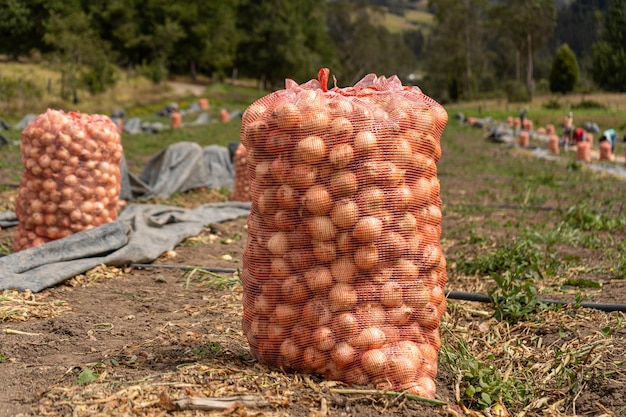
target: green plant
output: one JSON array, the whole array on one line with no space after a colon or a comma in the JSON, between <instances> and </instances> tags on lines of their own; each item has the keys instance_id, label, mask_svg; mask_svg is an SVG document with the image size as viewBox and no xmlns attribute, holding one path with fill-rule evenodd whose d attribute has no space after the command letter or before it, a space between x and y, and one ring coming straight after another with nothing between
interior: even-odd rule
<instances>
[{"instance_id":1,"label":"green plant","mask_svg":"<svg viewBox=\"0 0 626 417\"><path fill-rule=\"evenodd\" d=\"M586 231L596 230L597 231L608 231L626 228L626 218L607 211L602 211L602 212L594 210L585 204L578 204L567 209L563 216L564 222L568 223L571 227Z\"/></svg>"},{"instance_id":2,"label":"green plant","mask_svg":"<svg viewBox=\"0 0 626 417\"><path fill-rule=\"evenodd\" d=\"M182 277L185 279L184 288L189 289L191 282L201 283L206 287L212 288L220 290L229 289L240 283L240 275L239 271L229 276L222 275L202 269L201 267L194 267L196 268L191 268L185 271Z\"/></svg>"},{"instance_id":3,"label":"green plant","mask_svg":"<svg viewBox=\"0 0 626 417\"><path fill-rule=\"evenodd\" d=\"M509 272L523 278L542 278L547 275L551 276L555 275L556 271L559 267L560 262L556 254L552 253L546 253L537 245L529 240L523 239L515 239L505 243L491 253L470 259L462 259L457 262L457 271L470 275L479 273L485 275L497 274L505 272Z\"/></svg>"},{"instance_id":4,"label":"green plant","mask_svg":"<svg viewBox=\"0 0 626 417\"><path fill-rule=\"evenodd\" d=\"M563 44L556 52L555 58L554 58L549 78L551 91L557 93L567 93L572 91L578 80L579 72L578 64L574 53L567 44Z\"/></svg>"},{"instance_id":5,"label":"green plant","mask_svg":"<svg viewBox=\"0 0 626 417\"><path fill-rule=\"evenodd\" d=\"M79 374L77 378L76 383L79 385L85 385L97 380L98 379L98 375L95 371L90 368L84 368Z\"/></svg>"},{"instance_id":6,"label":"green plant","mask_svg":"<svg viewBox=\"0 0 626 417\"><path fill-rule=\"evenodd\" d=\"M573 104L571 108L578 110L600 109L606 109L605 105L596 101L592 100L583 99L578 103Z\"/></svg>"},{"instance_id":7,"label":"green plant","mask_svg":"<svg viewBox=\"0 0 626 417\"><path fill-rule=\"evenodd\" d=\"M532 280L522 278L510 271L506 271L502 274L491 274L497 286L490 289L488 293L495 309L494 316L497 320L504 321L514 324L529 317L545 308L546 304L541 302L536 284Z\"/></svg>"},{"instance_id":8,"label":"green plant","mask_svg":"<svg viewBox=\"0 0 626 417\"><path fill-rule=\"evenodd\" d=\"M499 369L481 360L473 355L466 341L450 334L453 344L443 343L440 352L440 359L444 365L449 367L453 373L458 375L461 382L462 402L471 408L477 405L481 408L488 408L498 401L509 407L516 402L526 402L526 398L530 392L528 387L522 380L512 376L504 378ZM490 354L489 360L493 361L494 357Z\"/></svg>"},{"instance_id":9,"label":"green plant","mask_svg":"<svg viewBox=\"0 0 626 417\"><path fill-rule=\"evenodd\" d=\"M7 361L6 357L2 354L0 352L0 363L5 363Z\"/></svg>"},{"instance_id":10,"label":"green plant","mask_svg":"<svg viewBox=\"0 0 626 417\"><path fill-rule=\"evenodd\" d=\"M562 107L561 103L556 99L552 98L543 103L542 107L545 109L552 110L557 110L562 108Z\"/></svg>"},{"instance_id":11,"label":"green plant","mask_svg":"<svg viewBox=\"0 0 626 417\"><path fill-rule=\"evenodd\" d=\"M194 354L204 358L214 358L220 355L224 350L224 349L219 342L209 342L190 350Z\"/></svg>"}]
</instances>

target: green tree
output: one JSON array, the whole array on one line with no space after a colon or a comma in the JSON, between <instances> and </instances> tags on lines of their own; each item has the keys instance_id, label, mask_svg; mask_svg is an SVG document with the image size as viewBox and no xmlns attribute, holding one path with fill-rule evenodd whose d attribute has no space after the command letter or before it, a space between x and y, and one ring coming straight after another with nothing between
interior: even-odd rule
<instances>
[{"instance_id":1,"label":"green tree","mask_svg":"<svg viewBox=\"0 0 626 417\"><path fill-rule=\"evenodd\" d=\"M579 72L578 64L575 55L567 44L563 44L557 51L551 67L550 75L549 79L550 91L564 94L572 91L578 80Z\"/></svg>"},{"instance_id":2,"label":"green tree","mask_svg":"<svg viewBox=\"0 0 626 417\"><path fill-rule=\"evenodd\" d=\"M0 42L0 51L7 53L16 61L20 54L28 53L28 48L33 45L29 40L35 25L31 11L26 1L20 0L5 0L0 3L0 39L11 40L7 42Z\"/></svg>"},{"instance_id":3,"label":"green tree","mask_svg":"<svg viewBox=\"0 0 626 417\"><path fill-rule=\"evenodd\" d=\"M518 67L523 55L525 55L526 63L526 73L525 82L529 100L532 100L533 90L534 66L534 55L537 50L546 43L552 34L556 21L556 11L554 0L527 0L523 1L515 0L506 0L506 11L510 33L516 47L516 60Z\"/></svg>"},{"instance_id":4,"label":"green tree","mask_svg":"<svg viewBox=\"0 0 626 417\"><path fill-rule=\"evenodd\" d=\"M240 35L237 30L237 8L238 0L197 0L186 2L184 10L180 12L179 22L186 35L175 44L175 53L172 57L172 68L176 71L182 73L190 73L194 78L198 72L210 75L215 73L219 76L224 76L227 70L233 67Z\"/></svg>"},{"instance_id":5,"label":"green tree","mask_svg":"<svg viewBox=\"0 0 626 417\"><path fill-rule=\"evenodd\" d=\"M605 16L604 25L600 41L594 44L592 50L592 76L594 81L602 88L609 91L626 92L626 0L611 0Z\"/></svg>"},{"instance_id":6,"label":"green tree","mask_svg":"<svg viewBox=\"0 0 626 417\"><path fill-rule=\"evenodd\" d=\"M82 11L64 15L53 12L45 23L45 33L43 40L54 49L51 55L51 62L61 69L64 82L61 94L65 99L71 93L76 93L79 79L84 81L91 92L100 92L115 83L115 69L110 61L111 52L108 44L101 39L96 31L92 29L88 15Z\"/></svg>"},{"instance_id":7,"label":"green tree","mask_svg":"<svg viewBox=\"0 0 626 417\"><path fill-rule=\"evenodd\" d=\"M431 93L443 100L456 100L460 98L473 99L477 93L476 89L477 81L484 67L485 48L484 37L487 12L487 2L483 0L429 0L429 6L434 14L434 25L427 54L429 58L427 65L428 86L432 89Z\"/></svg>"},{"instance_id":8,"label":"green tree","mask_svg":"<svg viewBox=\"0 0 626 417\"><path fill-rule=\"evenodd\" d=\"M415 70L418 65L417 60L412 50L405 42L402 34L391 34L382 24L383 15L380 10L368 8L355 4L336 5L328 16L327 22L329 33L335 52L335 63L333 67L333 73L343 85L352 85L365 75L369 73L388 76L397 75L402 78Z\"/></svg>"},{"instance_id":9,"label":"green tree","mask_svg":"<svg viewBox=\"0 0 626 417\"><path fill-rule=\"evenodd\" d=\"M266 81L273 87L283 82L285 78L291 78L300 83L316 77L320 68L328 66L332 54L329 45L325 21L325 3L312 0L242 0L238 8L238 28L242 36L237 52L236 65L241 73Z\"/></svg>"}]
</instances>

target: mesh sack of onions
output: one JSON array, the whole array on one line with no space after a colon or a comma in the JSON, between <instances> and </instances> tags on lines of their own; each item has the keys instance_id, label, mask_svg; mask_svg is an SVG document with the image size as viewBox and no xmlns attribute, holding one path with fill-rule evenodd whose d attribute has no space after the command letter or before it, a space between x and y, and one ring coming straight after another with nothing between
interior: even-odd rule
<instances>
[{"instance_id":1,"label":"mesh sack of onions","mask_svg":"<svg viewBox=\"0 0 626 417\"><path fill-rule=\"evenodd\" d=\"M436 164L441 155L440 137L449 117L443 107L414 87L405 87L397 77L385 78L370 74L352 87L327 89L329 70L322 69L317 79L301 85L287 79L286 88L261 98L246 109L242 121L241 140L248 152L248 172L252 205L248 221L249 234L242 267L243 297L243 329L253 356L268 365L319 375L357 385L374 384L377 388L403 390L432 399L437 391L434 383L440 346L439 321L445 310L446 262L440 244L442 210Z\"/></svg>"},{"instance_id":2,"label":"mesh sack of onions","mask_svg":"<svg viewBox=\"0 0 626 417\"><path fill-rule=\"evenodd\" d=\"M23 171L18 196L15 203L15 211L18 218L18 226L14 234L14 252L29 248L116 220L120 183L120 173L119 164L123 153L120 136L114 123L105 115L90 115L73 112L68 113L50 109L39 116L21 132L21 152Z\"/></svg>"},{"instance_id":3,"label":"mesh sack of onions","mask_svg":"<svg viewBox=\"0 0 626 417\"><path fill-rule=\"evenodd\" d=\"M232 201L241 201L246 202L250 201L249 184L247 173L247 150L243 144L239 144L234 154L234 181L233 188L230 199Z\"/></svg>"}]
</instances>

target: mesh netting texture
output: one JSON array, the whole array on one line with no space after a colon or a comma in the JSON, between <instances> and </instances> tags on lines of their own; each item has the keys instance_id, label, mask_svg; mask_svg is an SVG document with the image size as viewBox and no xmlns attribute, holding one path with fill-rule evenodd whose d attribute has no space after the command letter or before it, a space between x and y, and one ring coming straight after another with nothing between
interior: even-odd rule
<instances>
[{"instance_id":1,"label":"mesh netting texture","mask_svg":"<svg viewBox=\"0 0 626 417\"><path fill-rule=\"evenodd\" d=\"M399 78L368 75L352 87L327 89L329 70L321 69L318 79L300 85L287 79L286 88L263 97L247 108L242 119L241 142L246 148L251 211L248 221L248 237L241 273L243 288L243 329L253 356L264 363L285 369L320 374L326 378L357 385L374 384L377 388L401 390L431 398L436 394L435 379L440 345L439 322L446 308L444 288L447 279L445 258L440 245L442 211L436 162L441 158L440 138L448 119L445 109L416 87L403 86Z\"/></svg>"},{"instance_id":2,"label":"mesh netting texture","mask_svg":"<svg viewBox=\"0 0 626 417\"><path fill-rule=\"evenodd\" d=\"M21 154L23 170L18 196L15 203L15 211L19 222L14 234L14 252L29 248L116 220L120 187L120 172L119 165L123 154L120 136L114 123L106 116L49 110L35 118L21 133Z\"/></svg>"}]
</instances>

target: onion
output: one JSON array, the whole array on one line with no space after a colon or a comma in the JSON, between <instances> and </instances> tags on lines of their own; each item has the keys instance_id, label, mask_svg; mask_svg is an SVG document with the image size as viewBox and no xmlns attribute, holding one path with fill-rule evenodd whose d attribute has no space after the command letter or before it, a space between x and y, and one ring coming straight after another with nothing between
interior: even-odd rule
<instances>
[{"instance_id":1,"label":"onion","mask_svg":"<svg viewBox=\"0 0 626 417\"><path fill-rule=\"evenodd\" d=\"M267 242L267 248L273 255L277 255L281 256L285 254L289 249L289 243L288 238L286 233L282 232L278 232L273 234Z\"/></svg>"},{"instance_id":2,"label":"onion","mask_svg":"<svg viewBox=\"0 0 626 417\"><path fill-rule=\"evenodd\" d=\"M332 315L327 306L323 301L317 298L313 298L313 299L306 303L303 308L302 313L302 317L305 323L317 327L328 324L332 317Z\"/></svg>"},{"instance_id":3,"label":"onion","mask_svg":"<svg viewBox=\"0 0 626 417\"><path fill-rule=\"evenodd\" d=\"M343 341L335 344L330 352L332 360L333 360L338 368L343 368L355 362L356 358L356 352L354 348L347 342Z\"/></svg>"},{"instance_id":4,"label":"onion","mask_svg":"<svg viewBox=\"0 0 626 417\"><path fill-rule=\"evenodd\" d=\"M306 285L300 280L298 276L292 275L284 280L281 287L281 293L285 301L292 304L299 304L305 301L309 296L309 292Z\"/></svg>"},{"instance_id":5,"label":"onion","mask_svg":"<svg viewBox=\"0 0 626 417\"><path fill-rule=\"evenodd\" d=\"M391 308L387 310L387 322L391 325L395 326L399 326L407 324L411 318L413 313L413 309L405 304L400 306Z\"/></svg>"},{"instance_id":6,"label":"onion","mask_svg":"<svg viewBox=\"0 0 626 417\"><path fill-rule=\"evenodd\" d=\"M272 118L279 128L282 129L287 130L296 128L302 120L302 116L297 106L291 103L285 102L280 104L273 110L272 114Z\"/></svg>"},{"instance_id":7,"label":"onion","mask_svg":"<svg viewBox=\"0 0 626 417\"><path fill-rule=\"evenodd\" d=\"M337 252L336 244L331 241L323 241L313 240L312 245L313 254L318 261L325 262L332 262L335 258L336 260Z\"/></svg>"},{"instance_id":8,"label":"onion","mask_svg":"<svg viewBox=\"0 0 626 417\"><path fill-rule=\"evenodd\" d=\"M282 184L276 192L276 201L281 208L288 209L293 209L299 206L299 193L291 186L286 184Z\"/></svg>"},{"instance_id":9,"label":"onion","mask_svg":"<svg viewBox=\"0 0 626 417\"><path fill-rule=\"evenodd\" d=\"M378 163L373 160L366 160L357 166L356 170L357 176L362 187L368 185L375 183L378 179Z\"/></svg>"},{"instance_id":10,"label":"onion","mask_svg":"<svg viewBox=\"0 0 626 417\"><path fill-rule=\"evenodd\" d=\"M332 117L337 117L348 116L353 111L353 107L351 102L347 99L340 98L334 99L328 103L331 113Z\"/></svg>"},{"instance_id":11,"label":"onion","mask_svg":"<svg viewBox=\"0 0 626 417\"><path fill-rule=\"evenodd\" d=\"M354 152L352 146L346 143L342 143L332 148L329 154L329 161L334 168L339 170L343 169L347 167L353 162L354 158Z\"/></svg>"},{"instance_id":12,"label":"onion","mask_svg":"<svg viewBox=\"0 0 626 417\"><path fill-rule=\"evenodd\" d=\"M326 354L312 346L307 346L304 351L303 356L303 361L305 365L308 369L313 370L323 367L327 360Z\"/></svg>"},{"instance_id":13,"label":"onion","mask_svg":"<svg viewBox=\"0 0 626 417\"><path fill-rule=\"evenodd\" d=\"M270 271L272 278L276 279L280 279L285 278L290 275L291 271L289 266L286 261L282 258L271 258L271 266Z\"/></svg>"},{"instance_id":14,"label":"onion","mask_svg":"<svg viewBox=\"0 0 626 417\"><path fill-rule=\"evenodd\" d=\"M275 155L277 155L288 150L292 147L291 137L288 133L284 132L280 132L268 132L269 136L265 143L265 148L268 153Z\"/></svg>"},{"instance_id":15,"label":"onion","mask_svg":"<svg viewBox=\"0 0 626 417\"><path fill-rule=\"evenodd\" d=\"M281 361L284 365L289 366L294 365L296 361L300 359L301 354L300 350L296 344L294 343L292 339L286 338L281 344L279 351Z\"/></svg>"},{"instance_id":16,"label":"onion","mask_svg":"<svg viewBox=\"0 0 626 417\"><path fill-rule=\"evenodd\" d=\"M352 232L353 236L359 241L363 243L367 243L376 241L381 237L383 229L381 220L375 217L371 216L364 216L358 220Z\"/></svg>"},{"instance_id":17,"label":"onion","mask_svg":"<svg viewBox=\"0 0 626 417\"><path fill-rule=\"evenodd\" d=\"M366 302L362 303L360 302L356 307L356 316L359 322L365 326L380 326L384 324L386 320L386 312L384 308L380 303L374 302Z\"/></svg>"},{"instance_id":18,"label":"onion","mask_svg":"<svg viewBox=\"0 0 626 417\"><path fill-rule=\"evenodd\" d=\"M324 352L332 349L335 345L335 340L332 329L326 326L322 326L317 328L312 332L311 339L314 347L320 351Z\"/></svg>"},{"instance_id":19,"label":"onion","mask_svg":"<svg viewBox=\"0 0 626 417\"><path fill-rule=\"evenodd\" d=\"M394 274L400 282L405 283L410 283L414 282L419 275L419 265L410 259L404 258L399 258L394 264Z\"/></svg>"},{"instance_id":20,"label":"onion","mask_svg":"<svg viewBox=\"0 0 626 417\"><path fill-rule=\"evenodd\" d=\"M393 382L397 384L405 384L414 381L416 376L417 370L417 366L414 360L411 358L403 356L398 356L390 359L388 365L389 369L388 374Z\"/></svg>"},{"instance_id":21,"label":"onion","mask_svg":"<svg viewBox=\"0 0 626 417\"><path fill-rule=\"evenodd\" d=\"M336 202L331 209L330 214L331 219L336 226L343 229L351 227L356 223L359 217L359 210L358 206L355 202L348 198L344 198Z\"/></svg>"},{"instance_id":22,"label":"onion","mask_svg":"<svg viewBox=\"0 0 626 417\"><path fill-rule=\"evenodd\" d=\"M369 272L370 279L372 283L376 283L380 284L388 282L393 276L393 268L387 265L380 265L380 266Z\"/></svg>"},{"instance_id":23,"label":"onion","mask_svg":"<svg viewBox=\"0 0 626 417\"><path fill-rule=\"evenodd\" d=\"M424 307L417 311L417 321L423 328L428 329L433 329L438 327L440 322L440 314L439 310L436 306L429 302Z\"/></svg>"},{"instance_id":24,"label":"onion","mask_svg":"<svg viewBox=\"0 0 626 417\"><path fill-rule=\"evenodd\" d=\"M309 112L303 119L299 127L304 131L310 131L319 132L325 130L329 126L330 120L330 116L328 112L320 108L312 112Z\"/></svg>"},{"instance_id":25,"label":"onion","mask_svg":"<svg viewBox=\"0 0 626 417\"><path fill-rule=\"evenodd\" d=\"M317 293L325 293L331 286L333 282L331 273L329 269L323 266L317 266L312 269L305 272L304 277L306 283L308 287L312 292Z\"/></svg>"},{"instance_id":26,"label":"onion","mask_svg":"<svg viewBox=\"0 0 626 417\"><path fill-rule=\"evenodd\" d=\"M326 187L322 185L314 185L306 191L302 199L302 203L308 211L315 215L324 215L328 213L333 205L333 201Z\"/></svg>"},{"instance_id":27,"label":"onion","mask_svg":"<svg viewBox=\"0 0 626 417\"><path fill-rule=\"evenodd\" d=\"M308 230L312 238L320 241L324 241L334 239L336 235L337 231L330 217L326 216L315 216L307 220L307 226Z\"/></svg>"},{"instance_id":28,"label":"onion","mask_svg":"<svg viewBox=\"0 0 626 417\"><path fill-rule=\"evenodd\" d=\"M403 300L403 290L399 283L395 281L388 281L382 285L380 292L380 300L382 304L386 307L397 307L401 305Z\"/></svg>"},{"instance_id":29,"label":"onion","mask_svg":"<svg viewBox=\"0 0 626 417\"><path fill-rule=\"evenodd\" d=\"M274 314L275 319L278 324L284 327L291 327L298 319L300 312L292 306L288 304L280 304L275 307Z\"/></svg>"},{"instance_id":30,"label":"onion","mask_svg":"<svg viewBox=\"0 0 626 417\"><path fill-rule=\"evenodd\" d=\"M385 195L384 191L380 188L376 187L369 187L362 190L357 197L358 204L360 212L364 215L371 215L380 212L385 202Z\"/></svg>"},{"instance_id":31,"label":"onion","mask_svg":"<svg viewBox=\"0 0 626 417\"><path fill-rule=\"evenodd\" d=\"M301 322L297 322L291 329L290 336L295 342L297 344L302 347L310 344L311 331L309 327Z\"/></svg>"},{"instance_id":32,"label":"onion","mask_svg":"<svg viewBox=\"0 0 626 417\"><path fill-rule=\"evenodd\" d=\"M369 384L370 380L368 376L362 368L361 366L354 365L347 368L344 375L344 379L347 384L358 385L365 385Z\"/></svg>"},{"instance_id":33,"label":"onion","mask_svg":"<svg viewBox=\"0 0 626 417\"><path fill-rule=\"evenodd\" d=\"M381 377L385 372L387 368L387 362L388 358L386 354L383 350L374 348L363 353L361 357L361 365L368 374L374 378Z\"/></svg>"},{"instance_id":34,"label":"onion","mask_svg":"<svg viewBox=\"0 0 626 417\"><path fill-rule=\"evenodd\" d=\"M418 309L422 309L429 303L431 296L431 292L422 282L418 281L414 284L408 285L403 290L403 300L405 304L411 307Z\"/></svg>"},{"instance_id":35,"label":"onion","mask_svg":"<svg viewBox=\"0 0 626 417\"><path fill-rule=\"evenodd\" d=\"M324 140L318 136L310 136L303 139L296 144L293 154L296 161L302 162L308 164L316 164L326 157L326 146Z\"/></svg>"},{"instance_id":36,"label":"onion","mask_svg":"<svg viewBox=\"0 0 626 417\"><path fill-rule=\"evenodd\" d=\"M353 282L358 271L353 261L350 257L344 256L334 260L330 266L330 271L333 278L335 282L342 283L351 283Z\"/></svg>"},{"instance_id":37,"label":"onion","mask_svg":"<svg viewBox=\"0 0 626 417\"><path fill-rule=\"evenodd\" d=\"M373 244L370 243L357 247L354 253L354 262L358 269L363 270L369 270L374 268L378 265L379 259L379 255L377 247Z\"/></svg>"},{"instance_id":38,"label":"onion","mask_svg":"<svg viewBox=\"0 0 626 417\"><path fill-rule=\"evenodd\" d=\"M313 166L305 164L294 165L289 178L290 184L297 188L308 188L314 185L318 174L317 168Z\"/></svg>"},{"instance_id":39,"label":"onion","mask_svg":"<svg viewBox=\"0 0 626 417\"><path fill-rule=\"evenodd\" d=\"M285 255L285 259L290 267L295 271L300 271L308 269L314 261L314 256L311 250L308 248L304 249L300 248L298 249L294 249L290 251Z\"/></svg>"},{"instance_id":40,"label":"onion","mask_svg":"<svg viewBox=\"0 0 626 417\"><path fill-rule=\"evenodd\" d=\"M342 117L336 117L330 124L330 128L329 133L332 138L337 141L341 142L349 139L352 137L354 130L353 126L349 119Z\"/></svg>"},{"instance_id":41,"label":"onion","mask_svg":"<svg viewBox=\"0 0 626 417\"><path fill-rule=\"evenodd\" d=\"M330 182L330 188L332 193L336 198L349 197L355 194L359 187L357 177L355 173L349 170L343 170L332 174Z\"/></svg>"},{"instance_id":42,"label":"onion","mask_svg":"<svg viewBox=\"0 0 626 417\"><path fill-rule=\"evenodd\" d=\"M337 337L342 339L346 339L350 338L355 335L359 328L359 323L356 316L349 312L343 312L333 317L332 322L332 326L334 333Z\"/></svg>"},{"instance_id":43,"label":"onion","mask_svg":"<svg viewBox=\"0 0 626 417\"><path fill-rule=\"evenodd\" d=\"M364 155L369 153L377 149L377 139L374 133L367 131L362 131L357 133L354 139L354 151L359 155Z\"/></svg>"},{"instance_id":44,"label":"onion","mask_svg":"<svg viewBox=\"0 0 626 417\"><path fill-rule=\"evenodd\" d=\"M338 283L333 285L328 295L331 312L343 311L352 309L357 304L357 293L351 284L344 283Z\"/></svg>"}]
</instances>

